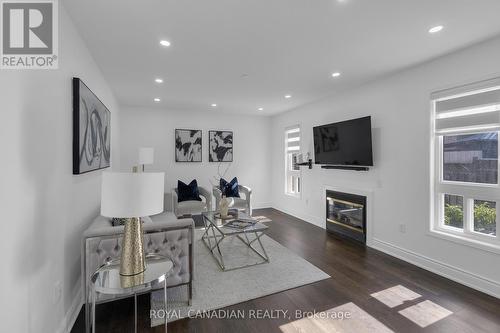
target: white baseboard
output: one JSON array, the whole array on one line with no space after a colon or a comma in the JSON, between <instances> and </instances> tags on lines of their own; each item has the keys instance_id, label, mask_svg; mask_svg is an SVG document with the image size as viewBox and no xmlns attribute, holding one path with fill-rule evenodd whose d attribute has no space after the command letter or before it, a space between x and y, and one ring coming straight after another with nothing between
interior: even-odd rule
<instances>
[{"instance_id":1,"label":"white baseboard","mask_svg":"<svg viewBox=\"0 0 500 333\"><path fill-rule=\"evenodd\" d=\"M74 295L72 302L65 313L64 317L56 332L57 333L69 333L71 330L76 320L83 305L83 295L81 279L79 279L76 285L76 292L73 293Z\"/></svg>"},{"instance_id":2,"label":"white baseboard","mask_svg":"<svg viewBox=\"0 0 500 333\"><path fill-rule=\"evenodd\" d=\"M272 203L268 202L263 202L261 203L253 203L252 205L252 209L257 209L270 208L272 207Z\"/></svg>"},{"instance_id":3,"label":"white baseboard","mask_svg":"<svg viewBox=\"0 0 500 333\"><path fill-rule=\"evenodd\" d=\"M478 275L444 263L402 248L384 241L376 239L372 239L371 247L392 256L439 275L469 287L480 291L500 299L500 285L499 283Z\"/></svg>"},{"instance_id":4,"label":"white baseboard","mask_svg":"<svg viewBox=\"0 0 500 333\"><path fill-rule=\"evenodd\" d=\"M322 229L326 229L325 221L319 217L307 214L300 213L296 213L291 211L290 210L279 207L272 207L272 208L282 212L300 219L305 221L309 223L322 228Z\"/></svg>"},{"instance_id":5,"label":"white baseboard","mask_svg":"<svg viewBox=\"0 0 500 333\"><path fill-rule=\"evenodd\" d=\"M367 240L367 246L371 247L375 249L429 271L449 279L497 298L500 298L500 283L461 269L435 260L421 255L386 242L373 238ZM278 207L273 208L317 226L325 228L324 223L320 218L306 214L300 214Z\"/></svg>"}]
</instances>

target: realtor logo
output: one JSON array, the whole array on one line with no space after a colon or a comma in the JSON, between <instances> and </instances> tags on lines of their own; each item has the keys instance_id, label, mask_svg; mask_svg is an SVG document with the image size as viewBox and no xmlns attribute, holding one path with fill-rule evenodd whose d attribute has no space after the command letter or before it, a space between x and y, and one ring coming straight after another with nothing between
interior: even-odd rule
<instances>
[{"instance_id":1,"label":"realtor logo","mask_svg":"<svg viewBox=\"0 0 500 333\"><path fill-rule=\"evenodd\" d=\"M33 0L29 2L15 1L1 1L2 34L1 51L1 69L56 69L58 65L57 0L49 0L41 1Z\"/></svg>"}]
</instances>

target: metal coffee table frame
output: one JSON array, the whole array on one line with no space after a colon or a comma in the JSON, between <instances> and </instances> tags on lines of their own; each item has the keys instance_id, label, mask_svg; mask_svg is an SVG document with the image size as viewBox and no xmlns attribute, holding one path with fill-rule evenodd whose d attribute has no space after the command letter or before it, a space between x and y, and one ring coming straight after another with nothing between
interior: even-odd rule
<instances>
[{"instance_id":1,"label":"metal coffee table frame","mask_svg":"<svg viewBox=\"0 0 500 333\"><path fill-rule=\"evenodd\" d=\"M262 243L260 238L264 235L264 231L268 229L268 227L258 222L254 226L240 230L234 228L224 227L223 224L217 225L217 220L221 221L220 218L216 218L214 212L207 212L202 214L205 230L202 239L219 266L223 271L229 271L271 262L270 261L269 257ZM227 267L224 261L224 256L221 250L221 244L225 239L235 237L238 239L261 258L262 260L254 263L231 267ZM254 238L250 240L249 235L253 234ZM254 247L254 243L258 244L259 248ZM239 213L241 218L243 213Z\"/></svg>"}]
</instances>

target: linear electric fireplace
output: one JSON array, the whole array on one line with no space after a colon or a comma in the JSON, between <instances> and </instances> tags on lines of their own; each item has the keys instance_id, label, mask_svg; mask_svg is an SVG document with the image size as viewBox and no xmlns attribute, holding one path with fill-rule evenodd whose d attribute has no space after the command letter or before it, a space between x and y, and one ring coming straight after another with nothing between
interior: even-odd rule
<instances>
[{"instance_id":1,"label":"linear electric fireplace","mask_svg":"<svg viewBox=\"0 0 500 333\"><path fill-rule=\"evenodd\" d=\"M364 244L366 243L366 197L347 193L326 190L326 223L327 231L353 239Z\"/></svg>"}]
</instances>

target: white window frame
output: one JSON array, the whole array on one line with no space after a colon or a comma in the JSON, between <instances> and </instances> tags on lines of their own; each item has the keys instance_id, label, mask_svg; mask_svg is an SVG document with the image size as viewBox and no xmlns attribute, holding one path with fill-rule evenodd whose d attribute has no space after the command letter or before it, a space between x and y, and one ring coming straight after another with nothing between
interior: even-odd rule
<instances>
[{"instance_id":1,"label":"white window frame","mask_svg":"<svg viewBox=\"0 0 500 333\"><path fill-rule=\"evenodd\" d=\"M301 169L297 170L293 170L292 165L293 167L292 155L297 155L301 153L301 142L298 148L295 153L290 153L288 149L288 134L293 131L299 131L300 135L299 140L300 143L302 139L302 134L300 125L295 125L286 128L284 132L284 150L285 180L285 184L284 193L288 196L301 199L302 187L302 178ZM291 187L291 183L296 179L295 188L300 189L297 191L293 191Z\"/></svg>"},{"instance_id":2,"label":"white window frame","mask_svg":"<svg viewBox=\"0 0 500 333\"><path fill-rule=\"evenodd\" d=\"M454 181L447 181L443 179L443 136L452 135L458 135L491 132L497 132L500 141L500 124L494 124L473 128L467 128L455 129L452 131L440 131L436 130L436 102L448 99L455 98L456 96L451 95L446 97L431 100L431 203L430 234L435 236L496 253L500 253L500 179L500 171L498 175L497 184L490 184L474 183ZM474 200L496 201L496 224L497 228L496 236L489 235L474 231L474 219L473 214ZM463 196L463 213L464 219L463 229L444 225L444 194ZM498 164L498 170L500 170L500 143L499 141ZM471 95L479 92L480 90L472 91L460 95Z\"/></svg>"}]
</instances>

